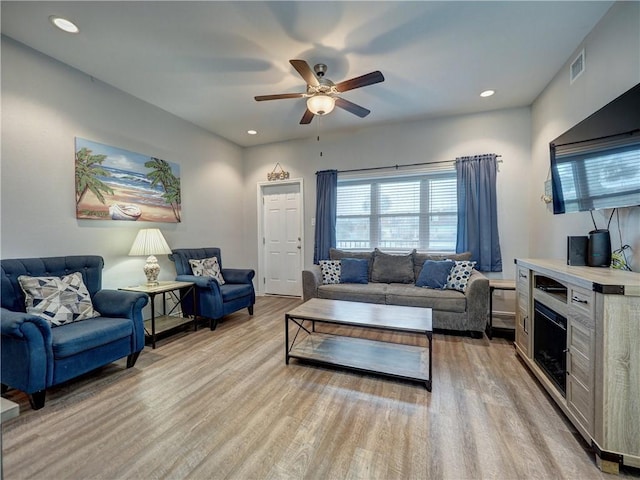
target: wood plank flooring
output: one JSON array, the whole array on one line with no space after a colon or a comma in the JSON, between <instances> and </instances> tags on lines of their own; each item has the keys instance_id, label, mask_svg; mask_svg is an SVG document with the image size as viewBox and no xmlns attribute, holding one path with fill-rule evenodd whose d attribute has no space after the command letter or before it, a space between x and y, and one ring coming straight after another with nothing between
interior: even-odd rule
<instances>
[{"instance_id":1,"label":"wood plank flooring","mask_svg":"<svg viewBox=\"0 0 640 480\"><path fill-rule=\"evenodd\" d=\"M3 466L5 479L278 479L559 479L586 479L611 478L597 470L591 451L518 359L510 342L503 339L478 339L435 333L433 345L433 390L430 394L421 384L302 364L293 359L287 367L284 360L284 313L300 303L297 299L259 296L253 318L244 310L225 318L213 333L208 328L187 332L160 341L158 349L145 348L134 369L124 369L124 359L48 392L44 409L32 411L25 396L11 389L5 396L20 404L21 415L3 425ZM639 477L639 470L623 468L621 478Z\"/></svg>"}]
</instances>

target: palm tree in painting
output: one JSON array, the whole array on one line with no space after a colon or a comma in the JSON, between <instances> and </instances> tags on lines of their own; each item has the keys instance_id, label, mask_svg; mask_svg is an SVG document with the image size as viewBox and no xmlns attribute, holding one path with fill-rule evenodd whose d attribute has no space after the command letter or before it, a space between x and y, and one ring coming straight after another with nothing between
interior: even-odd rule
<instances>
[{"instance_id":1,"label":"palm tree in painting","mask_svg":"<svg viewBox=\"0 0 640 480\"><path fill-rule=\"evenodd\" d=\"M154 170L146 175L152 182L153 186L161 184L165 192L162 196L171 207L177 222L181 222L180 215L181 198L180 179L173 174L170 164L167 161L153 157L151 157L151 161L145 162L145 167Z\"/></svg>"},{"instance_id":2,"label":"palm tree in painting","mask_svg":"<svg viewBox=\"0 0 640 480\"><path fill-rule=\"evenodd\" d=\"M105 200L103 193L113 195L113 190L103 182L96 177L100 176L107 177L111 174L102 167L102 162L106 159L107 155L92 155L92 150L83 147L76 152L75 161L75 176L76 198L76 205L79 205L87 191L93 192L100 202L104 204Z\"/></svg>"}]
</instances>

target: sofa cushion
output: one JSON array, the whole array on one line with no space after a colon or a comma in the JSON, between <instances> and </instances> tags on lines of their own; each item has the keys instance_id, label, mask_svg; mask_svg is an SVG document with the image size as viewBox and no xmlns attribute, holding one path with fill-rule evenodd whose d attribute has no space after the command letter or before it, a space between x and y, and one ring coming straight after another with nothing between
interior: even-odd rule
<instances>
[{"instance_id":1,"label":"sofa cushion","mask_svg":"<svg viewBox=\"0 0 640 480\"><path fill-rule=\"evenodd\" d=\"M331 284L336 284L340 283L341 267L340 260L321 260L319 262L322 274L322 280L324 285Z\"/></svg>"},{"instance_id":2,"label":"sofa cushion","mask_svg":"<svg viewBox=\"0 0 640 480\"><path fill-rule=\"evenodd\" d=\"M220 291L222 296L223 302L229 302L236 299L245 297L252 294L253 288L252 284L233 284L228 283L220 286Z\"/></svg>"},{"instance_id":3,"label":"sofa cushion","mask_svg":"<svg viewBox=\"0 0 640 480\"><path fill-rule=\"evenodd\" d=\"M415 278L418 278L423 267L425 261L428 260L438 261L445 260L462 261L471 259L471 252L456 253L446 254L435 254L420 252L416 252L414 255L414 270Z\"/></svg>"},{"instance_id":4,"label":"sofa cushion","mask_svg":"<svg viewBox=\"0 0 640 480\"><path fill-rule=\"evenodd\" d=\"M60 277L33 277L25 275L18 276L18 281L25 295L25 306L26 312L40 317L50 322L53 327L67 324L95 317L100 315L93 307L90 295L85 285L80 271Z\"/></svg>"},{"instance_id":5,"label":"sofa cushion","mask_svg":"<svg viewBox=\"0 0 640 480\"><path fill-rule=\"evenodd\" d=\"M344 258L367 259L369 267L368 269L369 279L370 277L373 260L373 251L349 251L332 248L330 248L329 254L330 260L340 260Z\"/></svg>"},{"instance_id":6,"label":"sofa cushion","mask_svg":"<svg viewBox=\"0 0 640 480\"><path fill-rule=\"evenodd\" d=\"M62 328L58 328L52 329L52 346L54 358L58 359L67 357L99 347L123 338L131 337L133 334L133 323L130 319L122 318L98 317L100 318L91 319L66 325Z\"/></svg>"},{"instance_id":7,"label":"sofa cushion","mask_svg":"<svg viewBox=\"0 0 640 480\"><path fill-rule=\"evenodd\" d=\"M476 261L456 261L454 267L452 268L448 278L446 288L460 291L464 293L469 279L476 264Z\"/></svg>"},{"instance_id":8,"label":"sofa cushion","mask_svg":"<svg viewBox=\"0 0 640 480\"><path fill-rule=\"evenodd\" d=\"M416 286L437 289L442 289L446 288L449 275L452 268L456 263L452 260L443 260L439 261L429 260L425 260L423 267L416 281Z\"/></svg>"},{"instance_id":9,"label":"sofa cushion","mask_svg":"<svg viewBox=\"0 0 640 480\"><path fill-rule=\"evenodd\" d=\"M461 313L466 312L467 300L464 294L458 291L452 290L440 290L417 287L414 285L410 285L393 283L388 285L386 292L386 303L392 305L411 306L427 308L431 308L434 310Z\"/></svg>"},{"instance_id":10,"label":"sofa cushion","mask_svg":"<svg viewBox=\"0 0 640 480\"><path fill-rule=\"evenodd\" d=\"M340 262L340 283L351 283L368 284L368 273L369 267L368 260L364 259L350 258L343 258Z\"/></svg>"},{"instance_id":11,"label":"sofa cushion","mask_svg":"<svg viewBox=\"0 0 640 480\"><path fill-rule=\"evenodd\" d=\"M225 281L222 275L219 263L217 257L210 257L212 258L198 259L189 259L189 263L191 267L192 271L195 276L202 276L211 277L218 282L219 285L224 285Z\"/></svg>"},{"instance_id":12,"label":"sofa cushion","mask_svg":"<svg viewBox=\"0 0 640 480\"><path fill-rule=\"evenodd\" d=\"M332 284L319 286L317 293L318 298L349 301L356 301L370 303L384 304L387 284L378 283L358 284L345 283L347 284Z\"/></svg>"},{"instance_id":13,"label":"sofa cushion","mask_svg":"<svg viewBox=\"0 0 640 480\"><path fill-rule=\"evenodd\" d=\"M395 255L385 253L376 248L374 251L372 271L371 272L371 281L379 283L409 283L413 284L415 280L413 264L414 262L413 257L415 250L407 255Z\"/></svg>"}]
</instances>

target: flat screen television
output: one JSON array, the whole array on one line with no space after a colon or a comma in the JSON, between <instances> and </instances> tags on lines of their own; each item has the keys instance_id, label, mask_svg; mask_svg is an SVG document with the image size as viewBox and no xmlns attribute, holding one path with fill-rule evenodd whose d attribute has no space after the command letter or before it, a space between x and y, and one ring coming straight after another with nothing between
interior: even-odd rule
<instances>
[{"instance_id":1,"label":"flat screen television","mask_svg":"<svg viewBox=\"0 0 640 480\"><path fill-rule=\"evenodd\" d=\"M635 206L640 205L640 83L551 142L550 149L553 208L554 214L573 212Z\"/></svg>"}]
</instances>

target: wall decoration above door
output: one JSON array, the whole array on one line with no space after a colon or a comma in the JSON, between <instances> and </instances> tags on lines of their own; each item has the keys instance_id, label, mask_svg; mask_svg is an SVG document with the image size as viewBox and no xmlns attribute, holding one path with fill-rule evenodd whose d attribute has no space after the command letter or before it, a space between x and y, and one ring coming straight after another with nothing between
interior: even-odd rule
<instances>
[{"instance_id":1,"label":"wall decoration above door","mask_svg":"<svg viewBox=\"0 0 640 480\"><path fill-rule=\"evenodd\" d=\"M181 194L179 165L175 163L76 137L75 142L75 169L76 217L80 219L139 221L177 223L181 221Z\"/></svg>"}]
</instances>

